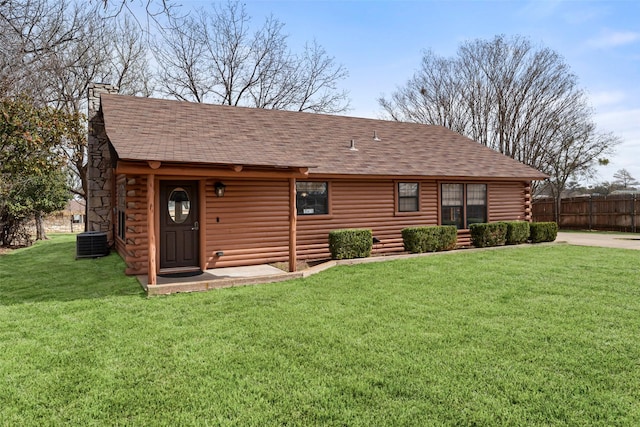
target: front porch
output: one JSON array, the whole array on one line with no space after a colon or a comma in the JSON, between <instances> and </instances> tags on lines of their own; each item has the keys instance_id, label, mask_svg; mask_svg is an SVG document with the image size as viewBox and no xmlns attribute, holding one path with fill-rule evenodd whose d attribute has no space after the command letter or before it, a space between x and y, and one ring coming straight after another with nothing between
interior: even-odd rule
<instances>
[{"instance_id":1,"label":"front porch","mask_svg":"<svg viewBox=\"0 0 640 427\"><path fill-rule=\"evenodd\" d=\"M302 277L302 272L289 273L270 265L263 265L208 269L196 275L185 277L167 276L157 275L156 284L150 285L148 275L138 275L137 279L146 292L148 296L169 294L180 292L195 292L228 287L277 282Z\"/></svg>"}]
</instances>

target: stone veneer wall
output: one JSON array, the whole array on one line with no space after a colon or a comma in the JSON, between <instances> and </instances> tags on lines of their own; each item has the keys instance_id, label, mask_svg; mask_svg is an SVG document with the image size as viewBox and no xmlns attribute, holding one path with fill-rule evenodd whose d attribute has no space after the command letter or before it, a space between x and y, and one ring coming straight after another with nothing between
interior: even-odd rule
<instances>
[{"instance_id":1,"label":"stone veneer wall","mask_svg":"<svg viewBox=\"0 0 640 427\"><path fill-rule=\"evenodd\" d=\"M100 97L102 93L118 93L118 88L108 84L91 84L88 89L88 163L87 178L88 182L87 209L87 215L88 231L98 231L107 232L107 237L110 247L114 244L113 222L114 208L114 189L112 161L105 129L104 120L101 112Z\"/></svg>"}]
</instances>

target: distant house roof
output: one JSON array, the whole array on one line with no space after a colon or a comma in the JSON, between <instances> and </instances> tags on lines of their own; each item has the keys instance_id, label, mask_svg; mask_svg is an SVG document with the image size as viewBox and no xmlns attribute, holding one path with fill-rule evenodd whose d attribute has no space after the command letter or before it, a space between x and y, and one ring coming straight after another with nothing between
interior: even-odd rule
<instances>
[{"instance_id":1,"label":"distant house roof","mask_svg":"<svg viewBox=\"0 0 640 427\"><path fill-rule=\"evenodd\" d=\"M633 188L629 188L627 189L623 189L615 190L610 193L610 195L629 195L640 194L640 190Z\"/></svg>"},{"instance_id":2,"label":"distant house roof","mask_svg":"<svg viewBox=\"0 0 640 427\"><path fill-rule=\"evenodd\" d=\"M60 210L59 212L67 215L74 214L85 214L85 204L84 200L70 199L64 209Z\"/></svg>"},{"instance_id":3,"label":"distant house roof","mask_svg":"<svg viewBox=\"0 0 640 427\"><path fill-rule=\"evenodd\" d=\"M72 199L68 202L67 209L68 210L74 212L84 212L85 210L85 201L83 200Z\"/></svg>"},{"instance_id":4,"label":"distant house roof","mask_svg":"<svg viewBox=\"0 0 640 427\"><path fill-rule=\"evenodd\" d=\"M311 173L326 174L494 178L543 179L548 177L538 171L443 127L401 122L309 113L225 106L108 94L102 94L102 108L107 135L119 158L123 160L276 167L309 167ZM351 139L355 141L356 150L350 150Z\"/></svg>"}]
</instances>

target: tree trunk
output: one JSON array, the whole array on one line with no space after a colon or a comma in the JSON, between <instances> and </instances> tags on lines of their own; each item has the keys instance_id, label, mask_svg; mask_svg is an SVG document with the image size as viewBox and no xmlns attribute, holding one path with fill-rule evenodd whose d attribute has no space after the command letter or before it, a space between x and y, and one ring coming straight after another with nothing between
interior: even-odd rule
<instances>
[{"instance_id":1,"label":"tree trunk","mask_svg":"<svg viewBox=\"0 0 640 427\"><path fill-rule=\"evenodd\" d=\"M46 235L44 227L42 214L39 212L35 214L36 230L36 240L48 240L48 238Z\"/></svg>"},{"instance_id":2,"label":"tree trunk","mask_svg":"<svg viewBox=\"0 0 640 427\"><path fill-rule=\"evenodd\" d=\"M559 228L560 226L560 216L562 200L561 192L557 192L559 193L554 197L555 201L554 212L554 217L555 221L558 225Z\"/></svg>"}]
</instances>

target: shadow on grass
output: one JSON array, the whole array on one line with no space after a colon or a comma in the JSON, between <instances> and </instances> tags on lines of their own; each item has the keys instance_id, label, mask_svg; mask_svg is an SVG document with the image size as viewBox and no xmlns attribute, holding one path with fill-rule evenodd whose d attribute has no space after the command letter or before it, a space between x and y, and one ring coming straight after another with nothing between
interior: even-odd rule
<instances>
[{"instance_id":1,"label":"shadow on grass","mask_svg":"<svg viewBox=\"0 0 640 427\"><path fill-rule=\"evenodd\" d=\"M133 295L146 296L134 277L129 277L124 274L125 266L123 261L116 253L100 258L75 259L75 235L53 235L50 240L36 243L33 247L16 250L0 256L0 305L10 305L22 303L49 301L67 301L102 298L113 296Z\"/></svg>"}]
</instances>

